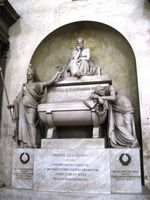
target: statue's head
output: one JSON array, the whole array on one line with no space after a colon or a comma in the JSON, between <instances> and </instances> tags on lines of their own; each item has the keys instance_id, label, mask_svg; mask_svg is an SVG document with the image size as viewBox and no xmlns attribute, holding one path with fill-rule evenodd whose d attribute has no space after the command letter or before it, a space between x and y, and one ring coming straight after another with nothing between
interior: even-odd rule
<instances>
[{"instance_id":1,"label":"statue's head","mask_svg":"<svg viewBox=\"0 0 150 200\"><path fill-rule=\"evenodd\" d=\"M98 85L100 86L95 87L94 89L94 93L95 93L101 96L104 96L106 93L105 87Z\"/></svg>"},{"instance_id":2,"label":"statue's head","mask_svg":"<svg viewBox=\"0 0 150 200\"><path fill-rule=\"evenodd\" d=\"M35 73L33 68L31 68L31 64L30 64L27 70L27 81L34 80Z\"/></svg>"},{"instance_id":3,"label":"statue's head","mask_svg":"<svg viewBox=\"0 0 150 200\"><path fill-rule=\"evenodd\" d=\"M78 37L77 40L77 45L79 48L83 48L84 46L84 39L82 37Z\"/></svg>"}]
</instances>

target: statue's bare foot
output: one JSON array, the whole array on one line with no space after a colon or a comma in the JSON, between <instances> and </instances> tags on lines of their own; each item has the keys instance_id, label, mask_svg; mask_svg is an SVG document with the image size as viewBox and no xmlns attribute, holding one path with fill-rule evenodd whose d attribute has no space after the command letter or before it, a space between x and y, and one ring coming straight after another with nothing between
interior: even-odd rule
<instances>
[{"instance_id":1,"label":"statue's bare foot","mask_svg":"<svg viewBox=\"0 0 150 200\"><path fill-rule=\"evenodd\" d=\"M76 77L80 78L83 74L81 73L83 72L79 71L76 73Z\"/></svg>"},{"instance_id":2,"label":"statue's bare foot","mask_svg":"<svg viewBox=\"0 0 150 200\"><path fill-rule=\"evenodd\" d=\"M34 143L33 148L37 148L37 145L35 144Z\"/></svg>"}]
</instances>

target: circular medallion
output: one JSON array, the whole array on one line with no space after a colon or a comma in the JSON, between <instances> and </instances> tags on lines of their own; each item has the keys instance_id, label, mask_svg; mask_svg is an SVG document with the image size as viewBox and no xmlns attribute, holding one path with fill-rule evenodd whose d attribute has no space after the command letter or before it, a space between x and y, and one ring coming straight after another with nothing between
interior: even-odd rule
<instances>
[{"instance_id":1,"label":"circular medallion","mask_svg":"<svg viewBox=\"0 0 150 200\"><path fill-rule=\"evenodd\" d=\"M30 159L30 158L29 154L24 152L24 154L23 152L20 156L20 161L24 164L28 163Z\"/></svg>"},{"instance_id":2,"label":"circular medallion","mask_svg":"<svg viewBox=\"0 0 150 200\"><path fill-rule=\"evenodd\" d=\"M124 153L120 155L119 160L123 166L128 166L131 162L131 156L129 154L125 153Z\"/></svg>"}]
</instances>

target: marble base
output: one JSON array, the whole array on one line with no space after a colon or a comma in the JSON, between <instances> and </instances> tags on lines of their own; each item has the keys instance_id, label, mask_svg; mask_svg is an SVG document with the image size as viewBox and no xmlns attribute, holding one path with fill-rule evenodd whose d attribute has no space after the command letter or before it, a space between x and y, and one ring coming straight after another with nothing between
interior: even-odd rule
<instances>
[{"instance_id":1,"label":"marble base","mask_svg":"<svg viewBox=\"0 0 150 200\"><path fill-rule=\"evenodd\" d=\"M33 179L33 166L34 160L33 162L34 150L32 149L25 149L19 148L14 150L12 174L12 187L17 188L32 189Z\"/></svg>"},{"instance_id":2,"label":"marble base","mask_svg":"<svg viewBox=\"0 0 150 200\"><path fill-rule=\"evenodd\" d=\"M76 193L70 192L72 193L58 192L52 192L36 191L32 190L16 189L4 188L0 188L0 200L121 200L150 200L150 191L146 190L148 189L143 188L143 193L139 195L140 194L90 194L84 193L84 194L80 192Z\"/></svg>"},{"instance_id":3,"label":"marble base","mask_svg":"<svg viewBox=\"0 0 150 200\"><path fill-rule=\"evenodd\" d=\"M103 193L110 193L110 154L109 150L105 149L92 149L76 148L74 149L36 149L34 153L34 179L33 188L36 190L55 191L70 192L74 192Z\"/></svg>"},{"instance_id":4,"label":"marble base","mask_svg":"<svg viewBox=\"0 0 150 200\"><path fill-rule=\"evenodd\" d=\"M132 148L133 149L111 149L110 154L111 159L110 163L111 161L110 167L111 165L111 192L114 193L141 193L142 191L141 182L141 178L140 159L140 151L141 150Z\"/></svg>"},{"instance_id":5,"label":"marble base","mask_svg":"<svg viewBox=\"0 0 150 200\"><path fill-rule=\"evenodd\" d=\"M44 139L42 142L42 149L23 149L19 148L14 151L12 174L12 187L17 188L31 189L45 191L70 192L93 193L129 193L134 194L142 192L141 183L140 158L140 150L132 148L128 149L108 149L104 148L104 139Z\"/></svg>"}]
</instances>

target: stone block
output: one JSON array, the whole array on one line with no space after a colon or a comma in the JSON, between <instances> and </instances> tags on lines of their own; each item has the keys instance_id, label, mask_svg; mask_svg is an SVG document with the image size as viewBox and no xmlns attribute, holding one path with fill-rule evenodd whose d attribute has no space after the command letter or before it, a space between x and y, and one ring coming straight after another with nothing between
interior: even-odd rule
<instances>
[{"instance_id":1,"label":"stone block","mask_svg":"<svg viewBox=\"0 0 150 200\"><path fill-rule=\"evenodd\" d=\"M141 182L141 178L140 159L140 150L138 149L131 148L129 149L111 149L110 151L111 165L110 163L111 170L110 168L111 174L111 192L114 193L141 193L142 191Z\"/></svg>"},{"instance_id":2,"label":"stone block","mask_svg":"<svg viewBox=\"0 0 150 200\"><path fill-rule=\"evenodd\" d=\"M33 164L34 150L32 149L27 149L19 148L14 150L13 159L12 177L12 187L17 188L32 189L33 179Z\"/></svg>"},{"instance_id":3,"label":"stone block","mask_svg":"<svg viewBox=\"0 0 150 200\"><path fill-rule=\"evenodd\" d=\"M110 193L110 154L108 149L91 149L93 148L88 149L80 148L71 149L36 149L34 153L34 181L33 188L36 190L55 191L70 192L74 192L103 193Z\"/></svg>"},{"instance_id":4,"label":"stone block","mask_svg":"<svg viewBox=\"0 0 150 200\"><path fill-rule=\"evenodd\" d=\"M48 88L47 98L47 102L59 102L78 99L84 99L82 100L89 98L89 97L94 90L94 88L100 84L104 86L107 86L113 82L107 77L109 76L105 75L95 75L93 76L82 76L80 79L76 77L71 77L65 78L65 80L60 81L57 83L52 87L49 90Z\"/></svg>"},{"instance_id":5,"label":"stone block","mask_svg":"<svg viewBox=\"0 0 150 200\"><path fill-rule=\"evenodd\" d=\"M104 139L102 138L98 138L100 139L42 139L41 144L41 148L56 149L73 148L81 148L96 149L96 148L99 149L104 148Z\"/></svg>"}]
</instances>

